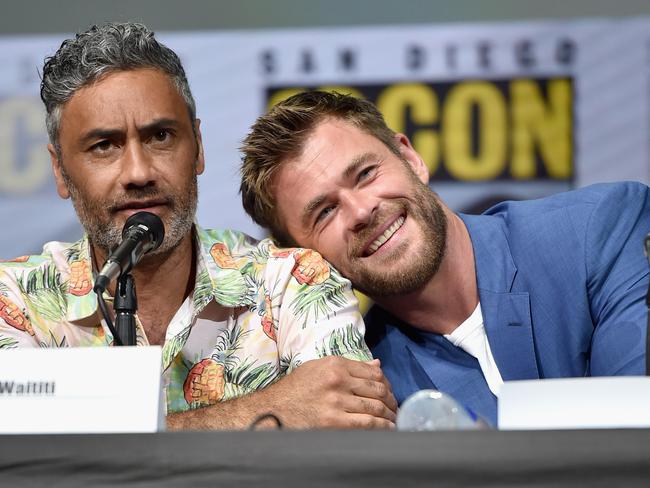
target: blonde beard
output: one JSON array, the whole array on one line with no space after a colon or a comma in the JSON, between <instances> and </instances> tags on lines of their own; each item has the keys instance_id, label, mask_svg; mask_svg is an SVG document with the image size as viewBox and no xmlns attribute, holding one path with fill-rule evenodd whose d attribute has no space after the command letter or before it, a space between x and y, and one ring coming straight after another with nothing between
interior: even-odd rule
<instances>
[{"instance_id":1,"label":"blonde beard","mask_svg":"<svg viewBox=\"0 0 650 488\"><path fill-rule=\"evenodd\" d=\"M418 222L423 233L423 243L410 262L396 271L385 273L378 269L371 269L362 265L355 266L354 262L359 254L359 249L352 249L348 255L351 261L350 272L345 275L352 282L353 286L371 297L380 297L410 293L416 291L422 287L435 276L445 255L447 236L447 218L435 193L409 170L414 187L414 197L409 200L404 199L401 205L406 212L409 218ZM374 230L374 225L369 225L365 233L357 235L356 242L365 243ZM396 248L394 256L403 256L403 252ZM418 206L413 206L412 201L418 202Z\"/></svg>"}]
</instances>

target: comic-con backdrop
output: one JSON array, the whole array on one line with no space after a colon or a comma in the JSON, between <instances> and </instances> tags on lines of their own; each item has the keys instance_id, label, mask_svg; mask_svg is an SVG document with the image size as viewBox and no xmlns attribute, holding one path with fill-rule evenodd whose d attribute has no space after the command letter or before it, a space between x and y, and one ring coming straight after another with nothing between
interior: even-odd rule
<instances>
[{"instance_id":1,"label":"comic-con backdrop","mask_svg":"<svg viewBox=\"0 0 650 488\"><path fill-rule=\"evenodd\" d=\"M261 238L265 234L244 215L238 194L239 144L256 117L271 104L299 90L315 88L336 89L375 101L394 130L406 133L429 165L432 186L455 210L478 211L501 199L532 198L600 181L628 179L650 181L649 147L650 19L516 23L436 25L262 31L159 33L159 37L182 56L197 103L206 153L207 169L200 179L199 220L205 227L233 227ZM39 96L39 73L44 57L53 53L68 34L54 36L0 37L0 259L39 251L46 240L75 240L82 234L69 201L59 200L52 181L42 105Z\"/></svg>"}]
</instances>

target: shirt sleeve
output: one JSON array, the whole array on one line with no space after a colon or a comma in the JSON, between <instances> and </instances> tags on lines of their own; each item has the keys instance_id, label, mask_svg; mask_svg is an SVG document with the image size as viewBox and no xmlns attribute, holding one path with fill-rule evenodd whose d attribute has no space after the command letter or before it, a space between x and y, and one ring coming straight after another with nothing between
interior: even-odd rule
<instances>
[{"instance_id":1,"label":"shirt sleeve","mask_svg":"<svg viewBox=\"0 0 650 488\"><path fill-rule=\"evenodd\" d=\"M0 272L1 279L0 282L0 349L4 349L22 347L39 347L26 307L18 294L13 291L14 287L10 281Z\"/></svg>"},{"instance_id":2,"label":"shirt sleeve","mask_svg":"<svg viewBox=\"0 0 650 488\"><path fill-rule=\"evenodd\" d=\"M306 361L332 355L363 361L373 359L364 341L365 328L358 304L349 281L343 277L315 251L298 249L282 265L286 279L278 305L279 310L278 345L282 360L286 363L288 371Z\"/></svg>"},{"instance_id":3,"label":"shirt sleeve","mask_svg":"<svg viewBox=\"0 0 650 488\"><path fill-rule=\"evenodd\" d=\"M587 227L586 261L587 265L587 287L592 317L595 327L591 345L590 374L594 376L627 375L643 375L645 369L647 314L645 300L649 279L649 266L643 251L643 240L650 230L650 189L644 185L633 183L619 185L596 205Z\"/></svg>"}]
</instances>

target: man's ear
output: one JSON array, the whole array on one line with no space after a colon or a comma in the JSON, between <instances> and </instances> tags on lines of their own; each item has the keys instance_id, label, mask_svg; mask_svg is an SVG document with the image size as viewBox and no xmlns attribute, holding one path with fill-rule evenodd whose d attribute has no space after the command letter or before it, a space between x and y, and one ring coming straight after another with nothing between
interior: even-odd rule
<instances>
[{"instance_id":1,"label":"man's ear","mask_svg":"<svg viewBox=\"0 0 650 488\"><path fill-rule=\"evenodd\" d=\"M198 176L203 173L205 168L204 153L202 141L202 137L200 129L200 125L201 121L197 118L194 123L194 129L197 146L197 154L195 166L195 171Z\"/></svg>"},{"instance_id":2,"label":"man's ear","mask_svg":"<svg viewBox=\"0 0 650 488\"><path fill-rule=\"evenodd\" d=\"M64 199L70 198L70 194L62 174L62 167L61 169L62 162L57 154L57 152L52 144L48 144L47 148L50 156L53 173L56 185L57 192L60 197Z\"/></svg>"},{"instance_id":3,"label":"man's ear","mask_svg":"<svg viewBox=\"0 0 650 488\"><path fill-rule=\"evenodd\" d=\"M394 137L395 143L399 150L402 156L407 162L416 175L424 184L428 184L430 178L429 169L421 156L416 152L407 136L401 133L397 133Z\"/></svg>"}]
</instances>

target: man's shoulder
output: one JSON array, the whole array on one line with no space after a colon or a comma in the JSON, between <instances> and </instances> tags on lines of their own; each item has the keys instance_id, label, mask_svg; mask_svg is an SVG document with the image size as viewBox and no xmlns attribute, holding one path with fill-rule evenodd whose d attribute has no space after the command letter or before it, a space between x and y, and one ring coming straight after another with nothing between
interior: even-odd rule
<instances>
[{"instance_id":1,"label":"man's shoulder","mask_svg":"<svg viewBox=\"0 0 650 488\"><path fill-rule=\"evenodd\" d=\"M561 209L565 209L575 213L588 212L601 203L606 202L608 207L614 209L620 209L625 208L631 204L642 204L648 194L649 188L644 184L637 182L619 182L615 183L601 183L536 199L517 201L508 201L502 202L488 209L483 215L488 216L500 216L507 220L540 215Z\"/></svg>"},{"instance_id":2,"label":"man's shoulder","mask_svg":"<svg viewBox=\"0 0 650 488\"><path fill-rule=\"evenodd\" d=\"M199 237L203 248L219 269L237 269L244 274L250 275L256 278L277 283L290 281L295 284L311 286L318 285L330 286L334 284L341 286L350 286L348 280L344 278L315 250L303 248L285 248L277 246L273 239L269 238L258 240L242 232L233 230L205 229L199 229Z\"/></svg>"},{"instance_id":3,"label":"man's shoulder","mask_svg":"<svg viewBox=\"0 0 650 488\"><path fill-rule=\"evenodd\" d=\"M205 229L197 226L197 233L198 241L203 251L212 257L218 265L222 263L234 269L237 266L232 261L234 256L241 257L253 256L258 247L259 241L248 235L239 231L228 229Z\"/></svg>"},{"instance_id":4,"label":"man's shoulder","mask_svg":"<svg viewBox=\"0 0 650 488\"><path fill-rule=\"evenodd\" d=\"M268 238L258 242L258 248L266 251L269 268L283 274L287 273L292 281L299 285L309 286L328 287L332 285L341 286L351 286L348 280L342 277L334 267L318 252L312 249L296 247L278 247L273 240Z\"/></svg>"},{"instance_id":5,"label":"man's shoulder","mask_svg":"<svg viewBox=\"0 0 650 488\"><path fill-rule=\"evenodd\" d=\"M89 259L84 251L83 240L76 243L48 242L40 255L27 255L0 262L0 319L10 331L23 331L31 336L42 334L43 345L51 339L51 325L59 323L66 313L70 294L79 297L88 295L92 289L91 277L88 271ZM4 340L13 343L4 333Z\"/></svg>"},{"instance_id":6,"label":"man's shoulder","mask_svg":"<svg viewBox=\"0 0 650 488\"><path fill-rule=\"evenodd\" d=\"M271 260L280 261L293 259L295 254L300 252L300 248L279 248L272 239L267 237L259 240L243 232L230 229L206 229L198 228L198 237L203 248L220 267L243 268L249 261L253 261L258 265L265 265Z\"/></svg>"},{"instance_id":7,"label":"man's shoulder","mask_svg":"<svg viewBox=\"0 0 650 488\"><path fill-rule=\"evenodd\" d=\"M463 216L473 237L496 226L501 227L511 242L521 238L527 243L537 238L542 243L559 235L566 236L568 233L582 240L586 234L600 229L605 232L617 225L627 225L629 221L633 221L650 206L650 190L646 185L636 182L622 182L596 184L570 191L560 193L542 198L522 201L506 201L494 206L479 216Z\"/></svg>"},{"instance_id":8,"label":"man's shoulder","mask_svg":"<svg viewBox=\"0 0 650 488\"><path fill-rule=\"evenodd\" d=\"M42 254L24 255L5 260L0 260L0 282L7 276L20 275L31 272L32 270L50 266L57 267L66 266L66 263L72 258L80 258L83 253L83 246L82 241L71 243L53 241L45 244L41 253Z\"/></svg>"},{"instance_id":9,"label":"man's shoulder","mask_svg":"<svg viewBox=\"0 0 650 488\"><path fill-rule=\"evenodd\" d=\"M538 282L541 277L556 279L560 277L579 277L578 272L591 273L609 265L608 260L616 258L628 245L638 247L650 226L650 189L644 184L633 182L597 184L535 200L516 202L503 202L479 216L463 216L473 241L475 252L479 254L477 261L483 256L485 264L482 276L494 272L495 254L504 256L504 263L512 259L517 269L517 279L523 279L528 269ZM635 260L640 260L642 256L634 249L628 249ZM566 264L571 262L575 272L567 274ZM497 244L504 250L501 254L494 250Z\"/></svg>"}]
</instances>

